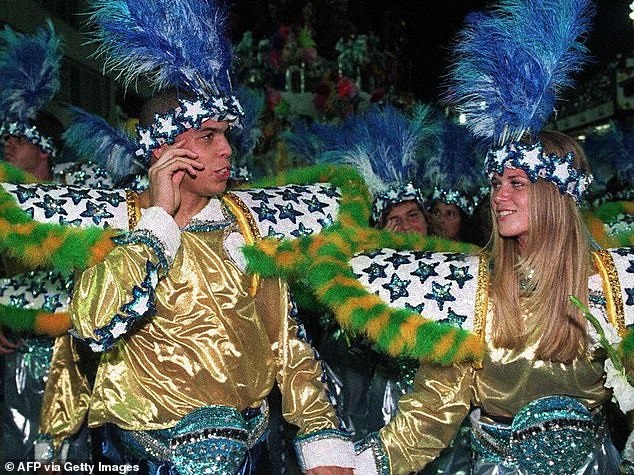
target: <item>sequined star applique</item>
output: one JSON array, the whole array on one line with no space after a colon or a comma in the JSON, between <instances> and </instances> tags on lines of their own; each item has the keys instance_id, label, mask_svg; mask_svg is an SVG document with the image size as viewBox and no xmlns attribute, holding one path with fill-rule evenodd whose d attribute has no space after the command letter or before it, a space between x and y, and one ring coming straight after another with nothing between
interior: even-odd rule
<instances>
[{"instance_id":1,"label":"sequined star applique","mask_svg":"<svg viewBox=\"0 0 634 475\"><path fill-rule=\"evenodd\" d=\"M42 202L38 202L34 203L34 205L44 210L45 217L49 218L56 214L67 215L67 211L63 208L67 201L64 199L54 199L49 195L45 195Z\"/></svg>"},{"instance_id":2,"label":"sequined star applique","mask_svg":"<svg viewBox=\"0 0 634 475\"><path fill-rule=\"evenodd\" d=\"M462 328L462 326L467 319L467 316L460 315L454 312L452 308L449 306L447 317L443 319L439 320L439 323L448 323Z\"/></svg>"},{"instance_id":3,"label":"sequined star applique","mask_svg":"<svg viewBox=\"0 0 634 475\"><path fill-rule=\"evenodd\" d=\"M96 199L96 201L109 203L111 206L116 207L121 203L126 201L125 197L119 193L115 192L110 192L99 190L96 191L100 195Z\"/></svg>"},{"instance_id":4,"label":"sequined star applique","mask_svg":"<svg viewBox=\"0 0 634 475\"><path fill-rule=\"evenodd\" d=\"M412 254L415 260L430 259L432 258L433 253L429 251L424 251L416 250L418 251L413 251Z\"/></svg>"},{"instance_id":5,"label":"sequined star applique","mask_svg":"<svg viewBox=\"0 0 634 475\"><path fill-rule=\"evenodd\" d=\"M153 149L158 146L158 143L152 134L151 127L145 127L137 126L136 128L138 140L138 144L146 151L149 151Z\"/></svg>"},{"instance_id":6,"label":"sequined star applique","mask_svg":"<svg viewBox=\"0 0 634 475\"><path fill-rule=\"evenodd\" d=\"M444 255L445 259L445 262L447 262L464 261L465 257L465 254L459 253L448 253Z\"/></svg>"},{"instance_id":7,"label":"sequined star applique","mask_svg":"<svg viewBox=\"0 0 634 475\"><path fill-rule=\"evenodd\" d=\"M274 209L270 208L264 203L262 205L251 208L257 213L259 222L263 222L267 220L277 225L277 221L275 217L276 212Z\"/></svg>"},{"instance_id":8,"label":"sequined star applique","mask_svg":"<svg viewBox=\"0 0 634 475\"><path fill-rule=\"evenodd\" d=\"M290 220L293 224L297 224L297 216L302 216L303 213L294 209L293 204L289 203L288 205L281 205L275 204L279 211L279 220L286 219Z\"/></svg>"},{"instance_id":9,"label":"sequined star applique","mask_svg":"<svg viewBox=\"0 0 634 475\"><path fill-rule=\"evenodd\" d=\"M44 299L44 302L42 306L43 310L53 313L57 308L62 307L62 303L60 301L60 294L47 294Z\"/></svg>"},{"instance_id":10,"label":"sequined star applique","mask_svg":"<svg viewBox=\"0 0 634 475\"><path fill-rule=\"evenodd\" d=\"M291 232L291 235L298 238L306 236L313 234L313 229L309 228L306 227L303 222L300 222L298 229L295 230Z\"/></svg>"},{"instance_id":11,"label":"sequined star applique","mask_svg":"<svg viewBox=\"0 0 634 475\"><path fill-rule=\"evenodd\" d=\"M444 278L446 279L454 281L458 283L460 289L462 289L467 281L472 280L474 276L469 273L469 266L461 267L455 266L451 264L449 266L450 270L450 274Z\"/></svg>"},{"instance_id":12,"label":"sequined star applique","mask_svg":"<svg viewBox=\"0 0 634 475\"><path fill-rule=\"evenodd\" d=\"M408 297L409 293L406 287L412 282L409 280L401 280L395 272L391 277L391 281L382 285L383 288L387 289L390 293L390 302L393 302L397 300L402 297Z\"/></svg>"},{"instance_id":13,"label":"sequined star applique","mask_svg":"<svg viewBox=\"0 0 634 475\"><path fill-rule=\"evenodd\" d=\"M377 250L365 253L364 255L371 259L373 259L379 256L385 255L385 253L383 250L379 249L377 249Z\"/></svg>"},{"instance_id":14,"label":"sequined star applique","mask_svg":"<svg viewBox=\"0 0 634 475\"><path fill-rule=\"evenodd\" d=\"M92 218L92 221L96 224L100 226L102 219L111 218L115 216L106 209L107 203L102 203L98 204L91 201L86 201L86 210L80 214L80 216Z\"/></svg>"},{"instance_id":15,"label":"sequined star applique","mask_svg":"<svg viewBox=\"0 0 634 475\"><path fill-rule=\"evenodd\" d=\"M275 196L269 194L264 190L259 190L259 191L251 193L251 198L255 201L261 201L264 203L269 203L269 198L273 198Z\"/></svg>"},{"instance_id":16,"label":"sequined star applique","mask_svg":"<svg viewBox=\"0 0 634 475\"><path fill-rule=\"evenodd\" d=\"M328 187L324 187L323 192L327 197L332 198L337 198L341 197L341 195L338 191L336 187L332 186Z\"/></svg>"},{"instance_id":17,"label":"sequined star applique","mask_svg":"<svg viewBox=\"0 0 634 475\"><path fill-rule=\"evenodd\" d=\"M179 134L179 126L175 122L175 118L171 113L167 113L156 117L154 126L155 130L155 135L169 140Z\"/></svg>"},{"instance_id":18,"label":"sequined star applique","mask_svg":"<svg viewBox=\"0 0 634 475\"><path fill-rule=\"evenodd\" d=\"M439 264L438 262L434 262L430 263L419 262L417 271L412 272L412 275L419 277L421 283L425 284L428 278L434 276L439 276L435 269Z\"/></svg>"},{"instance_id":19,"label":"sequined star applique","mask_svg":"<svg viewBox=\"0 0 634 475\"><path fill-rule=\"evenodd\" d=\"M15 191L19 203L21 204L31 199L36 199L38 196L37 192L35 188L26 187L18 185Z\"/></svg>"},{"instance_id":20,"label":"sequined star applique","mask_svg":"<svg viewBox=\"0 0 634 475\"><path fill-rule=\"evenodd\" d=\"M325 228L332 225L334 221L332 214L328 213L324 218L320 218L318 219L318 223L323 227L321 228Z\"/></svg>"},{"instance_id":21,"label":"sequined star applique","mask_svg":"<svg viewBox=\"0 0 634 475\"><path fill-rule=\"evenodd\" d=\"M67 192L59 196L65 198L70 198L75 206L81 202L81 201L90 199L90 190L78 188L69 187Z\"/></svg>"},{"instance_id":22,"label":"sequined star applique","mask_svg":"<svg viewBox=\"0 0 634 475\"><path fill-rule=\"evenodd\" d=\"M29 284L26 290L35 298L45 293L47 289L43 282L34 280L29 283Z\"/></svg>"},{"instance_id":23,"label":"sequined star applique","mask_svg":"<svg viewBox=\"0 0 634 475\"><path fill-rule=\"evenodd\" d=\"M122 335L126 333L128 330L128 321L126 321L120 320L115 323L110 330L110 332L113 338L118 338Z\"/></svg>"},{"instance_id":24,"label":"sequined star applique","mask_svg":"<svg viewBox=\"0 0 634 475\"><path fill-rule=\"evenodd\" d=\"M81 226L82 222L83 221L79 218L73 220L69 220L65 217L60 215L59 224L63 225L72 226Z\"/></svg>"},{"instance_id":25,"label":"sequined star applique","mask_svg":"<svg viewBox=\"0 0 634 475\"><path fill-rule=\"evenodd\" d=\"M424 309L425 305L424 301L416 306L412 306L411 304L407 303L405 304L405 308L413 312L420 314L422 314L422 313Z\"/></svg>"},{"instance_id":26,"label":"sequined star applique","mask_svg":"<svg viewBox=\"0 0 634 475\"><path fill-rule=\"evenodd\" d=\"M451 282L445 285L438 284L437 282L432 282L432 291L426 294L424 298L435 300L437 303L440 310L443 310L444 304L446 302L457 300L450 292L451 286Z\"/></svg>"},{"instance_id":27,"label":"sequined star applique","mask_svg":"<svg viewBox=\"0 0 634 475\"><path fill-rule=\"evenodd\" d=\"M21 308L25 307L28 302L24 293L16 295L10 297L9 301L11 306L15 307L19 307Z\"/></svg>"},{"instance_id":28,"label":"sequined star applique","mask_svg":"<svg viewBox=\"0 0 634 475\"><path fill-rule=\"evenodd\" d=\"M390 262L394 267L395 270L399 270L397 269L402 265L408 264L412 263L410 257L402 254L396 253L395 252L392 256L385 258L385 262Z\"/></svg>"},{"instance_id":29,"label":"sequined star applique","mask_svg":"<svg viewBox=\"0 0 634 475\"><path fill-rule=\"evenodd\" d=\"M301 196L301 194L297 192L290 188L286 188L282 191L281 195L282 199L287 202L291 201L297 204L300 204L299 199Z\"/></svg>"},{"instance_id":30,"label":"sequined star applique","mask_svg":"<svg viewBox=\"0 0 634 475\"><path fill-rule=\"evenodd\" d=\"M373 262L370 266L361 270L368 275L368 279L369 283L373 283L377 278L388 278L384 270L389 266L385 265L381 265L375 262Z\"/></svg>"},{"instance_id":31,"label":"sequined star applique","mask_svg":"<svg viewBox=\"0 0 634 475\"><path fill-rule=\"evenodd\" d=\"M625 288L628 298L627 297L626 305L634 305L634 288Z\"/></svg>"},{"instance_id":32,"label":"sequined star applique","mask_svg":"<svg viewBox=\"0 0 634 475\"><path fill-rule=\"evenodd\" d=\"M181 103L182 109L181 113L182 117L186 120L195 128L199 128L203 118L210 113L205 109L201 100L198 99L193 101L186 100L182 100Z\"/></svg>"},{"instance_id":33,"label":"sequined star applique","mask_svg":"<svg viewBox=\"0 0 634 475\"><path fill-rule=\"evenodd\" d=\"M305 185L291 184L293 185L289 185L288 188L292 189L296 192L301 195L305 194L308 191L306 186Z\"/></svg>"},{"instance_id":34,"label":"sequined star applique","mask_svg":"<svg viewBox=\"0 0 634 475\"><path fill-rule=\"evenodd\" d=\"M278 239L282 239L284 238L284 234L276 232L273 226L269 226L267 237L273 237Z\"/></svg>"},{"instance_id":35,"label":"sequined star applique","mask_svg":"<svg viewBox=\"0 0 634 475\"><path fill-rule=\"evenodd\" d=\"M304 199L302 199L303 202L308 205L308 211L312 213L313 212L318 212L322 214L326 214L323 210L323 209L328 207L328 204L319 201L317 195L313 195L311 199L310 200Z\"/></svg>"}]
</instances>

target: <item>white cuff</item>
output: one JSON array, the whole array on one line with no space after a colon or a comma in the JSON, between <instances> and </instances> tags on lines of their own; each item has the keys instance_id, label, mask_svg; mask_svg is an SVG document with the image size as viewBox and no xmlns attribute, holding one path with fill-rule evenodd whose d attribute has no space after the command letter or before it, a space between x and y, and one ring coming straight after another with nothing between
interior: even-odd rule
<instances>
[{"instance_id":1,"label":"white cuff","mask_svg":"<svg viewBox=\"0 0 634 475\"><path fill-rule=\"evenodd\" d=\"M158 240L167 260L168 264L171 264L181 243L181 232L173 217L166 212L162 207L155 206L144 210L142 216L132 234L139 233L149 233L154 239Z\"/></svg>"},{"instance_id":2,"label":"white cuff","mask_svg":"<svg viewBox=\"0 0 634 475\"><path fill-rule=\"evenodd\" d=\"M304 472L311 469L322 466L334 466L344 468L355 468L355 453L352 441L347 433L336 430L327 430L318 432L310 435L301 437L296 440L295 445L298 460L300 467Z\"/></svg>"},{"instance_id":3,"label":"white cuff","mask_svg":"<svg viewBox=\"0 0 634 475\"><path fill-rule=\"evenodd\" d=\"M34 444L34 461L41 462L51 462L54 458L54 454L53 445L51 440L45 440L37 440Z\"/></svg>"},{"instance_id":4,"label":"white cuff","mask_svg":"<svg viewBox=\"0 0 634 475\"><path fill-rule=\"evenodd\" d=\"M356 467L354 471L354 475L379 475L376 464L372 449L370 447L357 455L356 462Z\"/></svg>"}]
</instances>

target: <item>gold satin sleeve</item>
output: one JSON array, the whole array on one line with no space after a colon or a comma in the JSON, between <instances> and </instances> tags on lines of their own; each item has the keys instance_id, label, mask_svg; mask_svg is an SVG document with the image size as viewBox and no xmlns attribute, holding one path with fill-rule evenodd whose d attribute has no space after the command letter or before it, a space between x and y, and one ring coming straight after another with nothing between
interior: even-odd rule
<instances>
[{"instance_id":1,"label":"gold satin sleeve","mask_svg":"<svg viewBox=\"0 0 634 475\"><path fill-rule=\"evenodd\" d=\"M473 369L469 364L455 365L447 367L426 364L422 364L416 375L411 392L400 398L398 405L398 413L379 433L388 455L391 474L405 474L419 470L437 457L456 435L470 408L471 398L470 388L473 380Z\"/></svg>"},{"instance_id":2,"label":"gold satin sleeve","mask_svg":"<svg viewBox=\"0 0 634 475\"><path fill-rule=\"evenodd\" d=\"M290 305L287 286L279 280L264 280L261 284L259 297L256 301L258 312L263 318L272 346L273 354L278 368L276 377L282 397L282 410L284 418L290 423L299 427L299 436L324 429L337 429L339 425L335 412L327 396L322 378L322 366L315 358L315 351L306 340L298 338L298 326L290 315Z\"/></svg>"},{"instance_id":3,"label":"gold satin sleeve","mask_svg":"<svg viewBox=\"0 0 634 475\"><path fill-rule=\"evenodd\" d=\"M72 298L69 306L69 310L73 327L82 338L97 338L93 331L108 324L119 311L121 306L132 300L132 290L134 286L139 286L146 276L145 264L149 260L155 262L156 258L153 251L142 243L116 247L107 255L103 261L83 271L76 283Z\"/></svg>"},{"instance_id":4,"label":"gold satin sleeve","mask_svg":"<svg viewBox=\"0 0 634 475\"><path fill-rule=\"evenodd\" d=\"M88 349L79 347L80 343L68 335L56 338L51 364L44 394L40 419L40 433L47 434L53 438L53 443L56 448L60 446L64 438L71 436L79 430L86 417L90 403L91 387L86 374L92 371L94 376L98 359L92 355Z\"/></svg>"}]
</instances>

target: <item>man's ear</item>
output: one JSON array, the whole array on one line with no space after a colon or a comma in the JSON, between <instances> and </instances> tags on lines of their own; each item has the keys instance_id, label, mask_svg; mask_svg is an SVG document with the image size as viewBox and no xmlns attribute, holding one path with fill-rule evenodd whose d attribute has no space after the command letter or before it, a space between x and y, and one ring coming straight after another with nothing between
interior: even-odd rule
<instances>
[{"instance_id":1,"label":"man's ear","mask_svg":"<svg viewBox=\"0 0 634 475\"><path fill-rule=\"evenodd\" d=\"M152 150L152 155L150 161L150 166L154 164L162 154L167 147L168 147L168 143L163 143L161 146Z\"/></svg>"}]
</instances>

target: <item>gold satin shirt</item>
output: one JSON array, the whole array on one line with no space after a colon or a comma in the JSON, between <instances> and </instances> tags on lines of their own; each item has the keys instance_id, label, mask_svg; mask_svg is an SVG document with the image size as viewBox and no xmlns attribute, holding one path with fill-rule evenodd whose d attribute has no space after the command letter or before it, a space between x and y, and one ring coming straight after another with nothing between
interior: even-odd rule
<instances>
[{"instance_id":1,"label":"gold satin shirt","mask_svg":"<svg viewBox=\"0 0 634 475\"><path fill-rule=\"evenodd\" d=\"M277 279L259 281L253 297L253 279L242 272L226 254L222 244L225 234L235 229L208 232L182 232L181 245L167 275L158 282L155 301L157 314L135 327L110 350L102 355L90 402L89 424L92 428L110 422L128 430L152 430L172 427L184 416L196 408L211 405L226 405L239 410L259 406L277 381L283 397L283 412L286 419L300 428L300 434L339 427L321 381L322 369L315 359L313 349L297 336L297 325L289 314L290 305L286 285ZM95 337L93 330L109 323L122 305L131 300L131 289L145 278L145 261L157 259L152 250L144 244L130 244L116 247L102 262L84 271L76 283L70 310L73 325L81 337Z\"/></svg>"},{"instance_id":2,"label":"gold satin shirt","mask_svg":"<svg viewBox=\"0 0 634 475\"><path fill-rule=\"evenodd\" d=\"M485 415L502 417L512 417L522 408L532 401L545 396L562 395L574 397L590 409L600 406L612 393L604 387L603 357L597 354L595 359L591 354L567 364L538 360L534 356L539 340L529 342L523 351L494 348L490 345L489 326L487 322L487 353L480 369L467 363L444 367L428 364L421 365L415 378L412 391L400 399L398 413L387 426L379 432L388 454L391 474L401 474L419 470L434 459L453 439L472 406L480 407ZM486 321L491 322L491 308L489 307Z\"/></svg>"}]
</instances>

